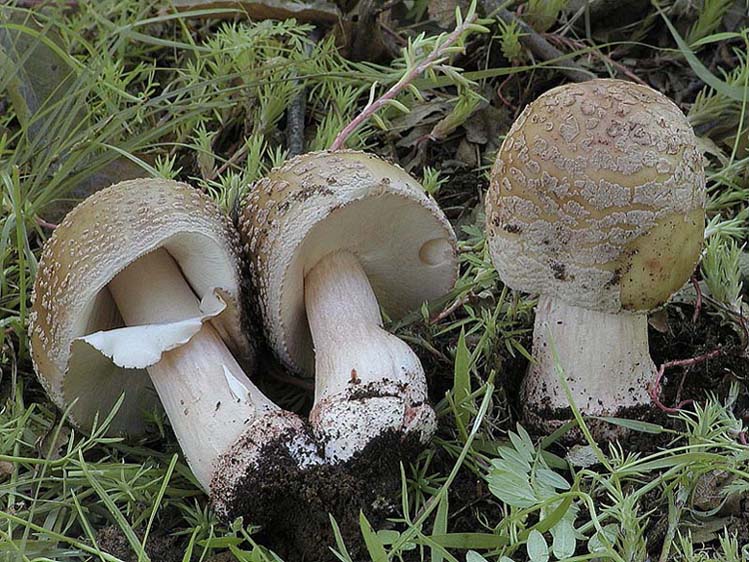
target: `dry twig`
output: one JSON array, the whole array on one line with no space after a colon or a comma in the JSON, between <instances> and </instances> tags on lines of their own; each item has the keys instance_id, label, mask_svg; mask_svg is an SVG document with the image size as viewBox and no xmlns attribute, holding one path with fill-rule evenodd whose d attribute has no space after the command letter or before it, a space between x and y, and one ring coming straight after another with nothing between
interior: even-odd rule
<instances>
[{"instance_id":1,"label":"dry twig","mask_svg":"<svg viewBox=\"0 0 749 562\"><path fill-rule=\"evenodd\" d=\"M507 24L515 23L522 33L519 39L522 45L529 49L533 55L544 61L554 60L565 56L565 54L551 44L520 18L508 10L500 6L504 3L500 0L482 0L485 12L495 14ZM581 82L596 77L593 73L587 71L572 61L559 61L560 71L572 81Z\"/></svg>"}]
</instances>

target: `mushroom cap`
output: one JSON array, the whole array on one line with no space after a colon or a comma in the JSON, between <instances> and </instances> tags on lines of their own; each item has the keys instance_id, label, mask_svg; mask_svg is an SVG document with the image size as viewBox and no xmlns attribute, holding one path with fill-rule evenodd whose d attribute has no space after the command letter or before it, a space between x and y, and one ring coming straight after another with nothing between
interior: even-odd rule
<instances>
[{"instance_id":1,"label":"mushroom cap","mask_svg":"<svg viewBox=\"0 0 749 562\"><path fill-rule=\"evenodd\" d=\"M702 159L693 130L681 110L667 97L648 87L620 80L598 79L554 88L527 106L511 127L497 156L486 201L487 235L492 259L503 282L513 289L550 295L576 306L611 313L622 311L643 312L661 305L688 280L700 256L704 231L705 181Z\"/></svg>"},{"instance_id":2,"label":"mushroom cap","mask_svg":"<svg viewBox=\"0 0 749 562\"><path fill-rule=\"evenodd\" d=\"M247 365L252 361L253 350L242 329L244 320L240 312L240 264L238 236L216 205L205 195L188 185L161 179L138 179L119 183L90 196L68 214L45 245L34 286L30 327L31 354L37 376L54 403L63 410L78 398L70 413L71 421L84 431L90 431L96 414L103 420L124 391L124 401L108 429L111 434L139 434L145 429L144 413L153 410L159 402L146 369L123 369L103 354L86 352L86 345L77 345L85 335L123 326L123 321L106 285L128 265L147 253L163 246L172 255L198 298L210 299L215 290L227 307L210 321L238 359Z\"/></svg>"},{"instance_id":3,"label":"mushroom cap","mask_svg":"<svg viewBox=\"0 0 749 562\"><path fill-rule=\"evenodd\" d=\"M334 251L347 250L357 256L383 309L393 318L398 318L428 300L442 296L453 288L457 275L457 241L451 226L437 205L424 191L418 182L401 168L370 154L354 151L308 153L293 158L255 184L243 203L239 223L243 246L248 258L256 302L270 344L282 361L293 371L314 373L314 354L304 305L304 276L321 258Z\"/></svg>"}]
</instances>

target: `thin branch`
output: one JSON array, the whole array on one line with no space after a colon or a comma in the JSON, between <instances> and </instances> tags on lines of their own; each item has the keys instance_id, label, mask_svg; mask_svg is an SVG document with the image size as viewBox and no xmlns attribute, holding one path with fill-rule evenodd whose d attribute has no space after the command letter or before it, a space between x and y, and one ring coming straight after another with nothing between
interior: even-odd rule
<instances>
[{"instance_id":1,"label":"thin branch","mask_svg":"<svg viewBox=\"0 0 749 562\"><path fill-rule=\"evenodd\" d=\"M531 51L533 55L544 61L557 59L564 56L564 53L552 45L523 20L505 8L499 7L504 3L497 0L483 0L484 9L488 13L495 14L507 24L515 23L522 33L519 39L520 43ZM595 74L584 69L572 61L561 61L559 70L572 81L580 82L595 78Z\"/></svg>"},{"instance_id":2,"label":"thin branch","mask_svg":"<svg viewBox=\"0 0 749 562\"><path fill-rule=\"evenodd\" d=\"M696 323L699 317L702 307L702 292L697 278L693 275L691 278L691 282L696 292L696 299L692 322Z\"/></svg>"},{"instance_id":3,"label":"thin branch","mask_svg":"<svg viewBox=\"0 0 749 562\"><path fill-rule=\"evenodd\" d=\"M696 365L717 357L723 353L723 348L719 347L711 351L702 355L682 360L674 360L661 364L656 374L655 379L649 387L648 392L654 404L661 410L667 413L676 413L686 405L695 402L692 400L685 400L680 402L674 407L670 407L663 404L659 397L661 389L661 381L667 368L678 367L688 367Z\"/></svg>"},{"instance_id":4,"label":"thin branch","mask_svg":"<svg viewBox=\"0 0 749 562\"><path fill-rule=\"evenodd\" d=\"M509 108L514 112L518 111L518 107L510 102L502 93L503 88L509 81L512 77L512 75L508 75L499 86L496 91L497 95L502 103Z\"/></svg>"},{"instance_id":5,"label":"thin branch","mask_svg":"<svg viewBox=\"0 0 749 562\"><path fill-rule=\"evenodd\" d=\"M301 88L292 98L286 113L286 141L289 157L298 155L304 153L305 122L307 95L306 89L302 84ZM316 28L308 35L309 41L304 47L305 55L308 59L311 55L313 47L320 39L320 31ZM301 83L299 79L295 78L293 83L300 85Z\"/></svg>"},{"instance_id":6,"label":"thin branch","mask_svg":"<svg viewBox=\"0 0 749 562\"><path fill-rule=\"evenodd\" d=\"M459 308L467 303L470 299L474 297L473 293L468 293L457 299L451 304L443 309L441 312L431 319L429 321L430 324L436 324L440 322L454 312Z\"/></svg>"},{"instance_id":7,"label":"thin branch","mask_svg":"<svg viewBox=\"0 0 749 562\"><path fill-rule=\"evenodd\" d=\"M208 181L212 181L222 174L231 166L239 164L245 158L248 148L246 141L232 154L230 158L223 163L220 167L210 172L205 179Z\"/></svg>"},{"instance_id":8,"label":"thin branch","mask_svg":"<svg viewBox=\"0 0 749 562\"><path fill-rule=\"evenodd\" d=\"M304 147L305 116L306 112L306 88L301 88L299 92L293 96L287 109L286 120L286 140L289 157L295 156L304 153Z\"/></svg>"},{"instance_id":9,"label":"thin branch","mask_svg":"<svg viewBox=\"0 0 749 562\"><path fill-rule=\"evenodd\" d=\"M446 37L444 42L436 47L424 60L409 71L381 97L369 104L347 125L341 131L330 146L330 151L341 150L350 136L375 113L396 97L404 89L434 64L442 59L446 50L460 39L463 35L477 19L475 14L467 18Z\"/></svg>"},{"instance_id":10,"label":"thin branch","mask_svg":"<svg viewBox=\"0 0 749 562\"><path fill-rule=\"evenodd\" d=\"M635 82L644 85L648 86L648 83L642 79L624 65L606 55L597 48L590 53L596 56L606 63L612 65L620 72ZM549 35L550 39L560 44L563 44L573 49L586 49L587 45L582 41L568 38L557 35Z\"/></svg>"}]
</instances>

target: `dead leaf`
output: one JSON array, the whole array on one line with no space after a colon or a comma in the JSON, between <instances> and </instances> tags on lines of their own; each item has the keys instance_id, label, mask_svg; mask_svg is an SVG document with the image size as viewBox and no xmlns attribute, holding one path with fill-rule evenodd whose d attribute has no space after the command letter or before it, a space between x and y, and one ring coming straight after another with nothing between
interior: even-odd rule
<instances>
[{"instance_id":1,"label":"dead leaf","mask_svg":"<svg viewBox=\"0 0 749 562\"><path fill-rule=\"evenodd\" d=\"M54 425L43 435L36 441L36 449L40 457L50 460L56 460L62 457L61 452L66 446L70 437L71 431L67 426L63 426L58 430L58 426Z\"/></svg>"},{"instance_id":2,"label":"dead leaf","mask_svg":"<svg viewBox=\"0 0 749 562\"><path fill-rule=\"evenodd\" d=\"M452 106L450 102L441 102L434 99L430 99L418 104L413 107L409 113L398 116L392 119L389 131L392 134L401 134L406 131L410 130L407 134L398 140L396 144L399 147L412 147L423 141L427 137L433 126L441 120L450 110Z\"/></svg>"},{"instance_id":3,"label":"dead leaf","mask_svg":"<svg viewBox=\"0 0 749 562\"><path fill-rule=\"evenodd\" d=\"M668 315L665 309L660 309L651 313L648 317L648 321L649 325L659 332L664 334L669 332Z\"/></svg>"},{"instance_id":4,"label":"dead leaf","mask_svg":"<svg viewBox=\"0 0 749 562\"><path fill-rule=\"evenodd\" d=\"M4 461L0 461L0 481L1 481L10 476L15 472L15 467L12 463Z\"/></svg>"},{"instance_id":5,"label":"dead leaf","mask_svg":"<svg viewBox=\"0 0 749 562\"><path fill-rule=\"evenodd\" d=\"M725 515L736 514L740 512L739 505L743 495L739 493L727 494L725 489L736 479L734 475L723 470L715 469L701 475L697 480L694 487L691 500L694 507L702 511L708 511L719 510L718 513Z\"/></svg>"},{"instance_id":6,"label":"dead leaf","mask_svg":"<svg viewBox=\"0 0 749 562\"><path fill-rule=\"evenodd\" d=\"M460 8L461 12L465 13L469 3L467 0L430 0L427 8L430 19L434 21L443 29L450 29L454 27L455 23L455 18L456 8Z\"/></svg>"},{"instance_id":7,"label":"dead leaf","mask_svg":"<svg viewBox=\"0 0 749 562\"><path fill-rule=\"evenodd\" d=\"M469 117L463 125L466 132L466 138L469 142L486 146L490 150L494 150L498 148L501 131L506 131L509 126L510 119L506 109L484 104L485 105Z\"/></svg>"},{"instance_id":8,"label":"dead leaf","mask_svg":"<svg viewBox=\"0 0 749 562\"><path fill-rule=\"evenodd\" d=\"M390 56L380 24L379 15L380 2L376 0L361 0L357 5L357 13L358 17L353 28L352 39L350 47L349 56L352 60L359 61L385 62Z\"/></svg>"},{"instance_id":9,"label":"dead leaf","mask_svg":"<svg viewBox=\"0 0 749 562\"><path fill-rule=\"evenodd\" d=\"M413 106L408 113L397 116L391 120L391 131L401 131L414 127L431 125L438 122L442 117L450 111L451 107L451 103L447 101L443 102L435 100L426 100L422 103L419 103Z\"/></svg>"},{"instance_id":10,"label":"dead leaf","mask_svg":"<svg viewBox=\"0 0 749 562\"><path fill-rule=\"evenodd\" d=\"M286 19L293 18L299 21L308 22L333 24L341 18L341 14L336 4L323 0L313 0L301 2L292 2L285 0L258 0L254 1L240 0L174 0L174 6L180 11L217 10L216 14L204 15L200 17L218 18L223 17L227 18L236 16L235 9L245 12L250 20L278 19ZM224 13L219 13L223 9Z\"/></svg>"},{"instance_id":11,"label":"dead leaf","mask_svg":"<svg viewBox=\"0 0 749 562\"><path fill-rule=\"evenodd\" d=\"M688 521L682 525L685 531L685 536L689 537L691 543L696 544L707 543L715 540L724 532L726 528L731 528L731 517L713 517L711 518L701 519L698 521Z\"/></svg>"},{"instance_id":12,"label":"dead leaf","mask_svg":"<svg viewBox=\"0 0 749 562\"><path fill-rule=\"evenodd\" d=\"M390 35L383 33L383 25L391 27L398 24L389 21L389 10L383 10L383 3L379 0L363 0L356 5L353 12L348 14L346 19L340 19L331 31L340 54L344 57L353 60L386 63L400 52L400 47Z\"/></svg>"},{"instance_id":13,"label":"dead leaf","mask_svg":"<svg viewBox=\"0 0 749 562\"><path fill-rule=\"evenodd\" d=\"M458 147L456 153L455 158L470 168L475 168L478 164L476 145L467 141L464 137Z\"/></svg>"}]
</instances>

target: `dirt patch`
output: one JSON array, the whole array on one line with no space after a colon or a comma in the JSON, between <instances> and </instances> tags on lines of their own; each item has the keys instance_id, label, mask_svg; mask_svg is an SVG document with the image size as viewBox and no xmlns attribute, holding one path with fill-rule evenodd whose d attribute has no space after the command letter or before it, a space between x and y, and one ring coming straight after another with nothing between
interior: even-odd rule
<instances>
[{"instance_id":1,"label":"dirt patch","mask_svg":"<svg viewBox=\"0 0 749 562\"><path fill-rule=\"evenodd\" d=\"M333 516L338 524L349 551L354 558L362 551L363 545L359 528L359 511L363 511L374 528L384 528L386 518L397 514L399 505L400 476L399 463L405 459L412 459L422 448L415 437L403 441L400 433L390 432L375 440L348 462L333 466L321 465L301 470L284 445L277 442L263 451L258 469L244 477L225 501L225 505L229 520L241 515L245 516L245 522L263 526L257 539L286 559L316 562L337 560L329 549L335 542L329 516Z\"/></svg>"},{"instance_id":2,"label":"dirt patch","mask_svg":"<svg viewBox=\"0 0 749 562\"><path fill-rule=\"evenodd\" d=\"M594 439L599 442L604 441L612 441L618 439L631 450L651 450L658 446L665 445L672 437L668 434L653 434L630 430L619 425L610 423L600 419L586 418L586 424ZM525 411L521 421L525 429L533 435L546 435L550 433L549 425L556 429L574 417L570 407L556 409L548 408L535 412ZM613 417L636 420L666 426L670 423L668 415L651 404L647 404L621 409L608 417ZM575 427L559 440L566 445L572 445L584 442L585 438L580 430Z\"/></svg>"},{"instance_id":3,"label":"dirt patch","mask_svg":"<svg viewBox=\"0 0 749 562\"><path fill-rule=\"evenodd\" d=\"M130 545L123 531L117 526L111 525L100 528L96 534L96 542L100 550L118 558L124 562L137 562L138 556ZM183 557L182 548L178 546L179 538L155 532L151 535L146 543L145 550L151 560L162 562L180 562ZM140 538L143 530L138 534Z\"/></svg>"},{"instance_id":4,"label":"dirt patch","mask_svg":"<svg viewBox=\"0 0 749 562\"><path fill-rule=\"evenodd\" d=\"M651 354L657 366L665 362L682 359L687 359L705 354L719 347L724 351L718 357L687 367L674 367L666 370L663 383L662 403L671 406L688 399L703 401L710 392L722 399L727 396L731 382L738 380L745 384L749 376L749 362L742 354L743 350L740 339L734 329L719 317L704 311L699 315L696 323L692 321L693 308L688 306L670 306L668 310L668 333L663 333L650 329L650 342ZM740 399L739 407L745 409L749 406L744 392L744 397Z\"/></svg>"}]
</instances>

